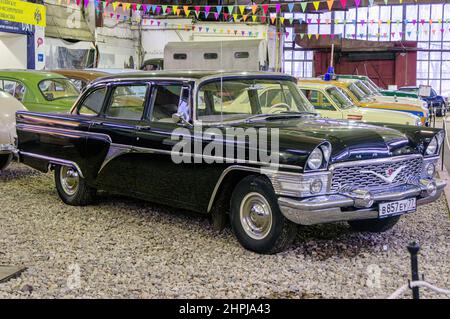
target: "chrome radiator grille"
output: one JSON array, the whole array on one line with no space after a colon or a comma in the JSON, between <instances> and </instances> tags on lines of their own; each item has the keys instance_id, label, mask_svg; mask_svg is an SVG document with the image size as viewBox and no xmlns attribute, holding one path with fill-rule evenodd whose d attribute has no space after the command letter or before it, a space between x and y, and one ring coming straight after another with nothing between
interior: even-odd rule
<instances>
[{"instance_id":1,"label":"chrome radiator grille","mask_svg":"<svg viewBox=\"0 0 450 319\"><path fill-rule=\"evenodd\" d=\"M396 186L404 184L421 176L423 165L423 158L420 156L402 156L396 159L391 157L388 161L380 160L355 161L353 166L351 162L343 164L337 164L332 167L332 174L331 192L338 192L341 190L361 188L362 189L373 189Z\"/></svg>"}]
</instances>

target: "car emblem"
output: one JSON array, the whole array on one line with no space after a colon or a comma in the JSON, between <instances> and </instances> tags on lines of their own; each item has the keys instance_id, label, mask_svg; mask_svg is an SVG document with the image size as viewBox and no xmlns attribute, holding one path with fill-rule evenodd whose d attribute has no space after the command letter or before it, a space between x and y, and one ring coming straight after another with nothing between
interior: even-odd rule
<instances>
[{"instance_id":1,"label":"car emblem","mask_svg":"<svg viewBox=\"0 0 450 319\"><path fill-rule=\"evenodd\" d=\"M376 172L368 170L361 170L360 173L367 174L372 174L376 176L381 179L387 183L391 184L399 174L400 173L402 169L406 167L405 165L399 167L395 170L392 168L390 168L386 170L386 175L388 176L384 176Z\"/></svg>"}]
</instances>

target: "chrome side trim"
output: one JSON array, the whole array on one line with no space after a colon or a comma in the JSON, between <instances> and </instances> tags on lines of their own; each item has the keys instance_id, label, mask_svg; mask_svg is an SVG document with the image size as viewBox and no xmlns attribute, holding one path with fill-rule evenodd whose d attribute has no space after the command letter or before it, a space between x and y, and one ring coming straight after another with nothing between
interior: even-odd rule
<instances>
[{"instance_id":1,"label":"chrome side trim","mask_svg":"<svg viewBox=\"0 0 450 319\"><path fill-rule=\"evenodd\" d=\"M65 166L69 166L75 168L81 177L84 178L82 171L78 165L78 164L72 161L56 158L42 155L28 152L25 152L19 151L19 158L20 160L20 156L26 156L42 160L48 161L50 163L48 164L53 164Z\"/></svg>"},{"instance_id":2,"label":"chrome side trim","mask_svg":"<svg viewBox=\"0 0 450 319\"><path fill-rule=\"evenodd\" d=\"M223 180L230 171L237 170L255 172L261 173L261 169L248 167L246 166L230 166L225 169L220 176L215 186L210 198L207 210L208 214L212 208L217 192Z\"/></svg>"}]
</instances>

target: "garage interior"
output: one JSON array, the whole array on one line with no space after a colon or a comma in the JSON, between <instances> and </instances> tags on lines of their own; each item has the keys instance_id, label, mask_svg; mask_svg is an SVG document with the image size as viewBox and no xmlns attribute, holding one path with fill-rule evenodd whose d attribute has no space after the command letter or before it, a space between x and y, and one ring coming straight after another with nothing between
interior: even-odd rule
<instances>
[{"instance_id":1,"label":"garage interior","mask_svg":"<svg viewBox=\"0 0 450 319\"><path fill-rule=\"evenodd\" d=\"M0 299L287 299L419 299L436 299L450 299L450 142L447 131L450 96L450 2L446 0L202 0L198 1L136 0L29 0L11 0L14 6L24 5L24 14L12 18L0 9ZM167 127L189 134L201 126L215 130L207 141L227 127L280 127L280 168L273 174L260 167L261 157L231 164L224 161L214 166L196 163L168 166L175 139ZM297 223L291 241L282 250L259 249L251 226L271 227L261 242L283 225L294 222L281 207L288 196L297 214L303 214L320 199L336 200L336 206L314 206L325 222ZM245 200L235 205L239 183L260 173L270 185L270 194L249 208L249 217L244 218ZM352 221L382 220L382 205L397 202L413 198L413 209L398 208L388 216L394 224L379 232L352 226ZM77 206L63 197L64 185L75 193L92 178L97 183L101 176L119 190L97 187L95 199ZM418 190L414 194L407 188L394 200L380 190L413 185L410 176L396 184L410 161L420 158L420 172L413 176ZM128 182L143 190L148 183L159 186L166 197L176 190L182 192L169 200L153 200L128 186ZM158 154L157 174L145 169L139 157ZM334 182L341 164L353 178L350 184ZM170 110L156 126L153 114L159 102ZM243 236L248 235L247 245L237 234L233 209L240 212ZM315 193L307 176L319 173L320 190ZM307 107L294 112L289 108L297 96ZM258 180L249 182L248 196L260 192ZM320 166L308 166L315 150L320 152ZM209 202L206 215L193 208L197 203ZM374 186L359 180L366 173L380 184ZM405 163L382 161L394 156L405 156ZM279 84L282 92L270 98L270 88ZM183 196L194 202L193 206L178 204ZM413 243L421 245L418 257L411 252ZM137 108L143 108L139 118L128 117ZM38 11L46 15L45 24L35 16ZM209 158L227 159L215 150ZM61 175L64 167L68 169L66 186ZM411 264L411 258L419 258L419 270ZM101 91L103 95L87 103L89 97ZM246 147L251 136L244 136L242 144ZM115 106L119 117L107 112ZM119 165L113 161L123 157L128 159ZM219 180L209 188L209 178ZM106 141L110 146L106 151L101 148ZM437 149L428 152L435 140ZM378 171L376 163L386 163ZM250 111L239 109L251 104Z\"/></svg>"}]
</instances>

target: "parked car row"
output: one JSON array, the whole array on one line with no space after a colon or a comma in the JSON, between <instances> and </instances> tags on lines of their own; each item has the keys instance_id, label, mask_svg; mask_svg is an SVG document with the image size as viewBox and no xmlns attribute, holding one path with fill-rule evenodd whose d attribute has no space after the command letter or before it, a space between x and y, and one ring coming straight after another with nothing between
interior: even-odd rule
<instances>
[{"instance_id":1,"label":"parked car row","mask_svg":"<svg viewBox=\"0 0 450 319\"><path fill-rule=\"evenodd\" d=\"M338 81L300 81L286 74L262 72L163 72L133 73L104 77L89 84L68 113L51 114L22 111L16 112L18 159L23 163L42 172L54 171L56 189L61 200L68 205L90 205L100 189L210 215L217 225L229 218L234 234L243 247L259 253L274 253L284 250L294 239L298 225L308 225L344 221L357 231L383 232L393 227L402 215L416 211L417 206L436 201L442 192L446 183L436 178L436 170L444 139L444 133L441 129L401 124L421 124L421 119L404 108L398 112L353 106L351 97L354 93L349 85L337 86ZM230 132L255 132L258 143L253 145ZM386 113L389 123L362 123L353 120L378 121L381 117L378 112ZM335 112L327 118L321 117L313 107L319 107L318 112ZM323 109L323 105L335 107L335 111ZM174 139L174 131L181 140Z\"/></svg>"},{"instance_id":2,"label":"parked car row","mask_svg":"<svg viewBox=\"0 0 450 319\"><path fill-rule=\"evenodd\" d=\"M304 99L324 118L340 119L366 122L411 125L418 126L428 124L429 113L426 107L411 98L383 97L370 88L373 84L362 77L354 77L339 75L334 81L325 81L319 78L313 79L301 79L298 84ZM5 168L10 161L14 147L14 138L10 128L14 126L14 112L19 106L33 112L56 113L65 113L69 112L82 91L94 81L112 74L123 73L128 70L91 69L87 70L55 70L51 72L23 70L0 70L0 90L10 94L9 99L4 93L0 104L9 104L3 108L3 121L10 121L9 125L5 124L1 134L2 140L0 151L2 155L1 167ZM277 101L282 104L284 96L277 88L267 87L260 95L261 104L272 105ZM236 99L233 106L227 106L239 108L247 102L244 94L240 99ZM14 103L6 102L14 97L18 100ZM131 93L126 91L123 99L130 99L126 95Z\"/></svg>"}]
</instances>

